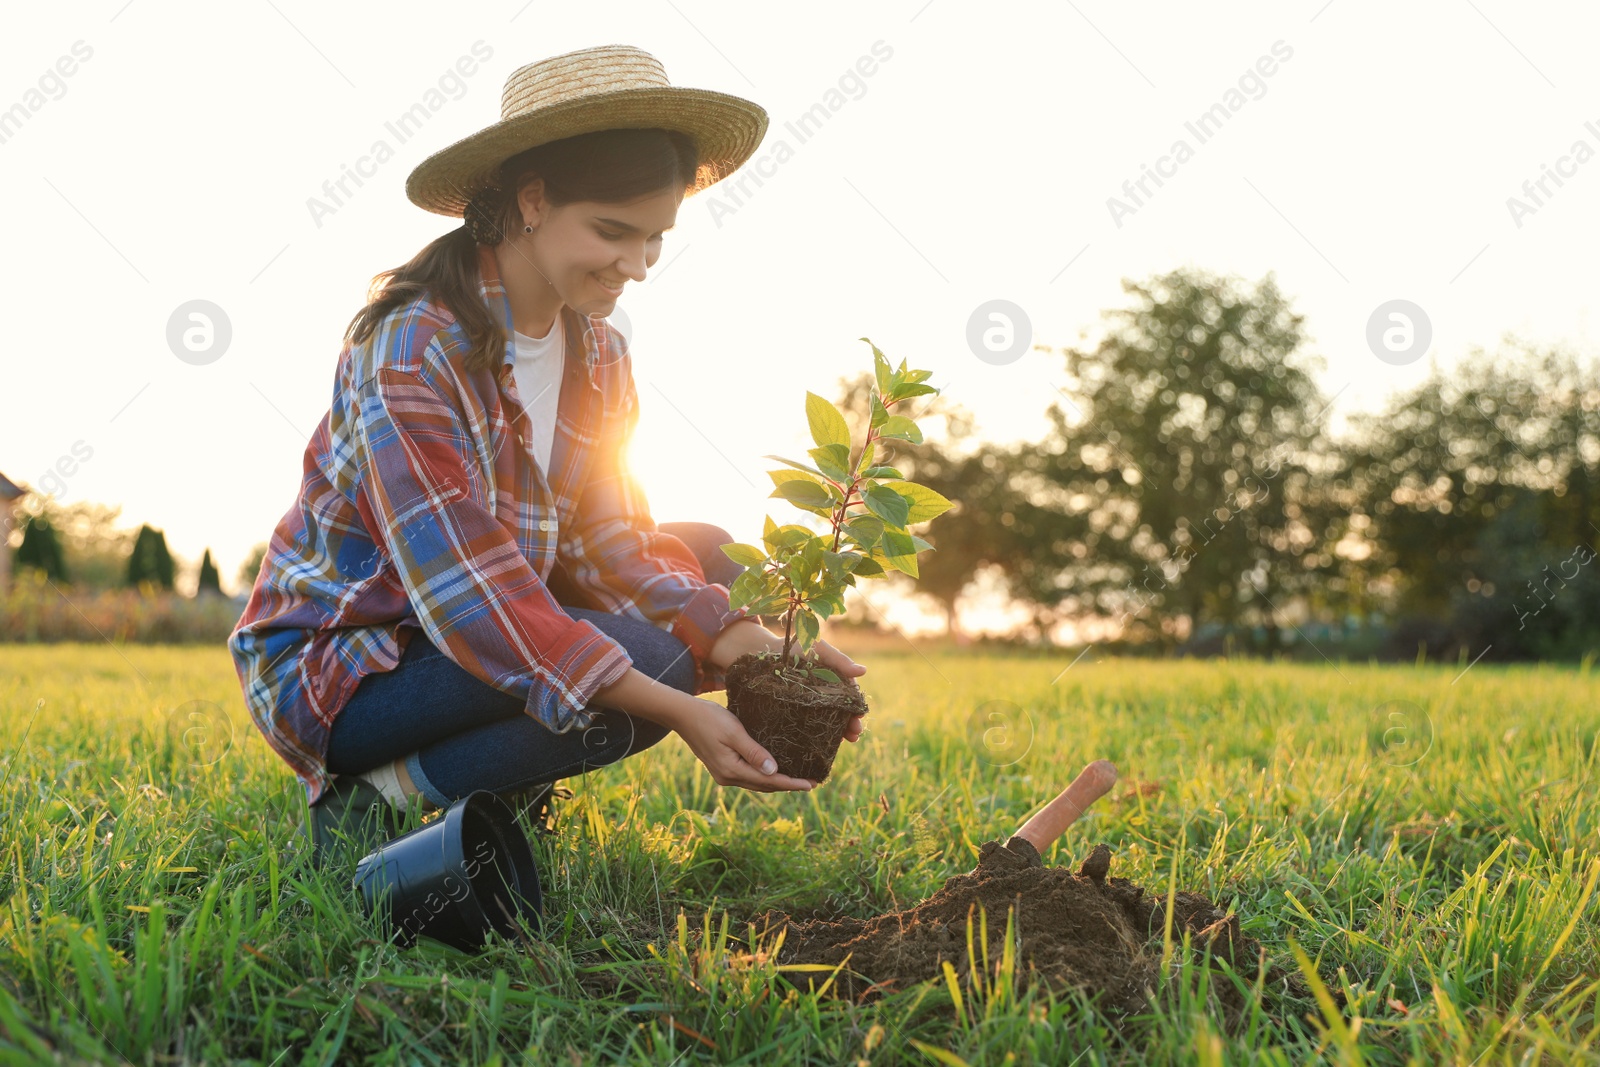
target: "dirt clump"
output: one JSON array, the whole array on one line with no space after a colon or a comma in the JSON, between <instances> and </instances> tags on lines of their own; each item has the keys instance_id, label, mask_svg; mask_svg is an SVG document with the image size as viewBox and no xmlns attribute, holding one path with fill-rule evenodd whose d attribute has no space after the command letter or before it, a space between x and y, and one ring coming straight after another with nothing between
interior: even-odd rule
<instances>
[{"instance_id":1,"label":"dirt clump","mask_svg":"<svg viewBox=\"0 0 1600 1067\"><path fill-rule=\"evenodd\" d=\"M773 756L780 774L822 782L828 778L850 716L865 715L868 709L864 695L852 677L833 682L818 678L799 680L790 674L780 677L775 673L776 657L745 653L731 663L724 674L728 709L738 717L750 736Z\"/></svg>"},{"instance_id":2,"label":"dirt clump","mask_svg":"<svg viewBox=\"0 0 1600 1067\"><path fill-rule=\"evenodd\" d=\"M1098 844L1076 871L1045 866L1031 843L1013 836L1005 845L993 840L982 845L976 870L952 877L928 899L911 908L866 919L794 921L771 912L756 924L770 936L786 928L778 963L844 965L835 983L842 995L865 1000L876 994L904 989L942 973L942 961L948 961L964 981L971 966L967 937L969 914L973 923L972 953L980 955L977 908L984 909L987 926L987 979L992 980L1004 950L1007 910L1014 907L1016 970L1020 982L1042 981L1059 991L1069 986L1098 997L1102 1009L1116 1015L1144 1011L1159 978L1167 894L1150 892L1126 879L1109 876L1111 849ZM1229 962L1246 982L1254 981L1263 952L1258 942L1242 934L1238 917L1198 894L1178 891L1173 898L1173 939L1180 944L1186 929L1196 952ZM1219 974L1211 984L1230 1026L1237 1020L1244 998ZM1273 966L1267 970L1267 988L1309 996L1297 976Z\"/></svg>"}]
</instances>

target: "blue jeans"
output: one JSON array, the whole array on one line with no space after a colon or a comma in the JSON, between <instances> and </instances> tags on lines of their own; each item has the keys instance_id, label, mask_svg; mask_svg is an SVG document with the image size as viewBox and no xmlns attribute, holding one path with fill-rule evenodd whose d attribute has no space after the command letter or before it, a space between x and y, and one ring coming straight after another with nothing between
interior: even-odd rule
<instances>
[{"instance_id":1,"label":"blue jeans","mask_svg":"<svg viewBox=\"0 0 1600 1067\"><path fill-rule=\"evenodd\" d=\"M669 732L658 724L591 703L594 719L588 727L556 734L526 714L523 701L485 683L453 662L419 630L414 630L396 669L364 676L353 695L333 720L326 757L330 773L355 775L402 757L414 784L433 804L443 807L477 789L509 794L603 766L654 745ZM638 671L684 692L692 692L695 670L685 643L651 623L566 602L577 598L560 569L552 574L550 590L569 617L588 621L625 647ZM659 523L658 529L681 539L697 555L708 582L729 585L743 569L719 550L735 538L717 526L704 522Z\"/></svg>"}]
</instances>

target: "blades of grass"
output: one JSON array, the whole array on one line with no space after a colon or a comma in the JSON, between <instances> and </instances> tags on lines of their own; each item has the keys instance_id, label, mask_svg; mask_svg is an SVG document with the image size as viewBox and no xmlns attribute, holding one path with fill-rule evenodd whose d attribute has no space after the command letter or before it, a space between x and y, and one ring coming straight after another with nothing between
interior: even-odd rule
<instances>
[{"instance_id":1,"label":"blades of grass","mask_svg":"<svg viewBox=\"0 0 1600 1067\"><path fill-rule=\"evenodd\" d=\"M1178 872L1181 854L1186 846L1186 833L1187 825L1185 822L1180 835L1180 841L1173 849L1169 872L1163 922L1163 945L1160 963L1160 972L1164 979L1169 973L1169 967L1173 952L1173 928Z\"/></svg>"},{"instance_id":2,"label":"blades of grass","mask_svg":"<svg viewBox=\"0 0 1600 1067\"><path fill-rule=\"evenodd\" d=\"M992 1003L997 1010L1012 1007L1015 993L1015 971L1020 942L1020 934L1017 923L1017 908L1008 906L1004 945L1001 957L997 964L995 980L991 987L997 991Z\"/></svg>"},{"instance_id":3,"label":"blades of grass","mask_svg":"<svg viewBox=\"0 0 1600 1067\"><path fill-rule=\"evenodd\" d=\"M941 1049L916 1039L911 1039L909 1043L919 1051L931 1059L948 1067L969 1067L967 1061L947 1050Z\"/></svg>"},{"instance_id":4,"label":"blades of grass","mask_svg":"<svg viewBox=\"0 0 1600 1067\"><path fill-rule=\"evenodd\" d=\"M1594 891L1597 879L1600 875L1600 859L1591 859L1586 884L1566 926L1551 947L1550 951L1539 968L1531 982L1536 983L1540 980L1570 938L1582 916Z\"/></svg>"},{"instance_id":5,"label":"blades of grass","mask_svg":"<svg viewBox=\"0 0 1600 1067\"><path fill-rule=\"evenodd\" d=\"M1326 1026L1326 1031L1339 1050L1339 1062L1347 1067L1361 1067L1366 1062L1353 1035L1347 1026L1315 967L1291 935L1287 942L1302 974L1305 978L1322 1013Z\"/></svg>"},{"instance_id":6,"label":"blades of grass","mask_svg":"<svg viewBox=\"0 0 1600 1067\"><path fill-rule=\"evenodd\" d=\"M941 960L941 965L947 988L957 1015L963 1026L967 1023L964 1007L964 1001L955 969L948 960Z\"/></svg>"}]
</instances>

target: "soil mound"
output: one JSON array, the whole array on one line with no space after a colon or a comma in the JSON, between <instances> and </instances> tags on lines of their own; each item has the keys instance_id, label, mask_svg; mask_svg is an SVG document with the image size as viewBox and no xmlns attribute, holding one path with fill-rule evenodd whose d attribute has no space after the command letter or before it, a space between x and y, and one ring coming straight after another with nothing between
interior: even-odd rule
<instances>
[{"instance_id":1,"label":"soil mound","mask_svg":"<svg viewBox=\"0 0 1600 1067\"><path fill-rule=\"evenodd\" d=\"M837 965L849 959L836 982L842 994L857 998L902 989L941 974L941 961L948 961L964 979L971 965L966 936L969 914L974 923L973 954L980 954L976 907L986 912L988 976L1004 952L1007 908L1015 908L1016 970L1022 982L1038 981L1100 995L1101 1008L1118 1015L1143 1010L1159 978L1166 905L1166 892L1151 893L1121 877L1108 877L1112 850L1098 844L1076 871L1046 867L1030 842L1014 837L1005 844L985 842L976 871L950 878L941 889L916 907L867 919L793 921L784 916L766 916L768 934L787 928L778 962ZM1254 980L1263 951L1258 942L1242 934L1238 918L1197 893L1177 892L1173 901L1173 939L1180 944L1186 929L1196 950L1227 962L1247 981ZM1243 999L1221 975L1212 985L1232 1023L1243 1006ZM1268 968L1267 987L1308 996L1298 977L1278 968Z\"/></svg>"}]
</instances>

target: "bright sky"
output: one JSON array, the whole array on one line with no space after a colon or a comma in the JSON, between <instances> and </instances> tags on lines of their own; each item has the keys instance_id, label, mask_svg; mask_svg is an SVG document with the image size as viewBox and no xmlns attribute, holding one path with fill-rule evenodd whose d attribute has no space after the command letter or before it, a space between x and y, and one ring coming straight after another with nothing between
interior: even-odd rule
<instances>
[{"instance_id":1,"label":"bright sky","mask_svg":"<svg viewBox=\"0 0 1600 1067\"><path fill-rule=\"evenodd\" d=\"M411 206L402 189L407 172L430 153L498 119L501 84L516 67L577 47L626 42L658 56L673 83L740 94L770 111L768 139L742 173L684 204L652 276L622 299L643 412L633 455L659 521L708 520L753 541L767 512L782 522L799 514L770 499L766 455L806 448L803 392L833 394L837 378L871 367L866 335L895 360L922 367L995 438L1037 437L1062 375L1060 357L1022 347L1013 362L971 348L968 322L985 302L1007 300L1028 316L1017 336L1049 347L1073 343L1124 297L1119 283L1187 264L1257 280L1270 270L1307 318L1338 414L1369 407L1426 373L1427 357L1402 365L1380 360L1367 343L1368 319L1388 300L1411 300L1432 322L1430 356L1445 364L1510 332L1592 353L1600 223L1600 73L1592 58L1600 17L1586 4L1308 2L976 5L950 0L810 4L790 18L743 2L327 4L288 0L220 4L106 1L19 8L0 46L0 189L10 202L2 277L12 306L0 472L73 500L123 504L125 521L160 526L181 562L211 547L228 589L240 562L294 501L305 443L327 409L341 336L373 277L458 223ZM199 299L221 308L232 334L221 357L199 366L178 359L166 337L175 311ZM333 213L315 219L308 203L384 139L392 152ZM420 101L439 105L418 135L401 144L385 124ZM818 104L829 117L804 138L790 126ZM453 68L488 54L469 78Z\"/></svg>"}]
</instances>

